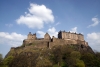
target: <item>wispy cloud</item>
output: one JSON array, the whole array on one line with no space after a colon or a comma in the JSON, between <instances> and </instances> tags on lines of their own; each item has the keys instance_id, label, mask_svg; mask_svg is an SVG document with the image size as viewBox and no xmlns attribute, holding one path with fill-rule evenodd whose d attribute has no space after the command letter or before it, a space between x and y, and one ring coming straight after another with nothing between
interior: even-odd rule
<instances>
[{"instance_id":1,"label":"wispy cloud","mask_svg":"<svg viewBox=\"0 0 100 67\"><path fill-rule=\"evenodd\" d=\"M22 15L19 17L20 18L15 21L19 24L24 24L30 28L35 29L33 28L38 28L39 29L43 28L45 23L48 24L49 23L53 23L54 21L54 17L51 9L48 8L44 5L40 5L32 3L30 3L30 7L28 9L29 13L25 12L25 15Z\"/></svg>"},{"instance_id":2,"label":"wispy cloud","mask_svg":"<svg viewBox=\"0 0 100 67\"><path fill-rule=\"evenodd\" d=\"M88 33L87 36L87 40L90 46L94 49L98 51L100 51L100 32L96 33L98 32L91 32L93 33Z\"/></svg>"},{"instance_id":3,"label":"wispy cloud","mask_svg":"<svg viewBox=\"0 0 100 67\"><path fill-rule=\"evenodd\" d=\"M55 27L51 27L53 28L49 28L47 31L51 37L53 36L57 37L58 32L57 32ZM41 36L39 37L44 37L45 33L46 32L41 31L37 31L37 33Z\"/></svg>"},{"instance_id":4,"label":"wispy cloud","mask_svg":"<svg viewBox=\"0 0 100 67\"><path fill-rule=\"evenodd\" d=\"M94 17L93 19L92 17L92 21L95 23L89 25L88 28L91 27L97 26L99 23L100 22L98 18Z\"/></svg>"},{"instance_id":5,"label":"wispy cloud","mask_svg":"<svg viewBox=\"0 0 100 67\"><path fill-rule=\"evenodd\" d=\"M77 27L75 27L71 29L70 32L76 33L75 32L77 33Z\"/></svg>"},{"instance_id":6,"label":"wispy cloud","mask_svg":"<svg viewBox=\"0 0 100 67\"><path fill-rule=\"evenodd\" d=\"M21 45L23 41L26 37L26 35L18 34L15 32L10 33L6 32L0 32L0 44L5 44L10 45L15 47Z\"/></svg>"},{"instance_id":7,"label":"wispy cloud","mask_svg":"<svg viewBox=\"0 0 100 67\"><path fill-rule=\"evenodd\" d=\"M11 27L14 25L12 24L5 24L6 26Z\"/></svg>"},{"instance_id":8,"label":"wispy cloud","mask_svg":"<svg viewBox=\"0 0 100 67\"><path fill-rule=\"evenodd\" d=\"M48 33L49 33L51 37L53 36L57 37L58 32L57 32L55 27L50 28L48 29Z\"/></svg>"},{"instance_id":9,"label":"wispy cloud","mask_svg":"<svg viewBox=\"0 0 100 67\"><path fill-rule=\"evenodd\" d=\"M36 32L40 35L39 36L43 38L45 34L46 33L42 31L38 31Z\"/></svg>"},{"instance_id":10,"label":"wispy cloud","mask_svg":"<svg viewBox=\"0 0 100 67\"><path fill-rule=\"evenodd\" d=\"M54 25L56 26L60 24L60 22L58 22Z\"/></svg>"}]
</instances>

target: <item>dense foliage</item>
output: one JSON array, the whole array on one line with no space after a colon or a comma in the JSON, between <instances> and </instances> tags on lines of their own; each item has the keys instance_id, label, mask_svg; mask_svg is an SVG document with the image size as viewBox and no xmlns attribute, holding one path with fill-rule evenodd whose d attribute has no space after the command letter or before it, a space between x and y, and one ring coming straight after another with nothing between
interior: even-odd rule
<instances>
[{"instance_id":1,"label":"dense foliage","mask_svg":"<svg viewBox=\"0 0 100 67\"><path fill-rule=\"evenodd\" d=\"M3 58L1 53L0 56L0 62L2 62Z\"/></svg>"},{"instance_id":2,"label":"dense foliage","mask_svg":"<svg viewBox=\"0 0 100 67\"><path fill-rule=\"evenodd\" d=\"M15 52L12 54L11 54L8 56L3 60L1 66L2 64L5 65L7 66L5 67L9 66L7 67L100 67L100 54L99 52L95 53L93 53L86 51L88 52L84 51L80 51L76 49L76 46L73 46L65 45L63 46L55 46L52 48L36 49L32 48L34 49L29 49L25 51L24 50L22 51L23 50L17 51L20 53L18 54L14 54Z\"/></svg>"}]
</instances>

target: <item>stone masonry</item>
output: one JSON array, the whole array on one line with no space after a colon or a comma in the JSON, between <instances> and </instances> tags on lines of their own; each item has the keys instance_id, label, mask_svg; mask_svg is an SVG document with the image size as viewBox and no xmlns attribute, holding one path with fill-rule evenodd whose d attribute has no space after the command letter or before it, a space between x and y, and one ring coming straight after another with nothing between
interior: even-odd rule
<instances>
[{"instance_id":1,"label":"stone masonry","mask_svg":"<svg viewBox=\"0 0 100 67\"><path fill-rule=\"evenodd\" d=\"M23 40L23 44L26 48L27 46L28 48L29 44L35 44L34 47L39 48L52 48L53 46L60 45L74 44L78 44L88 46L88 44L84 39L84 38L83 34L79 33L78 35L78 33L74 33L62 31L59 31L58 34L58 38L57 38L53 36L52 35L52 39L48 33L47 32L44 36L44 38L37 38L36 36L36 32L35 34L31 34L31 33L30 31L27 37L27 39Z\"/></svg>"}]
</instances>

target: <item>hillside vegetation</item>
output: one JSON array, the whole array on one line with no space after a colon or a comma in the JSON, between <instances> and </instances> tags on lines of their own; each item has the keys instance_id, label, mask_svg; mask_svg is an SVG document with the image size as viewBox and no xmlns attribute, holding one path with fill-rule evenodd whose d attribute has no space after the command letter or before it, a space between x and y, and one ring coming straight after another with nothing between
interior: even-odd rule
<instances>
[{"instance_id":1,"label":"hillside vegetation","mask_svg":"<svg viewBox=\"0 0 100 67\"><path fill-rule=\"evenodd\" d=\"M8 67L100 67L100 53L94 53L90 47L84 48L83 49L84 45L83 47L79 45L66 45L60 46L62 45L55 46L52 48L35 48L31 46L33 45L29 46L28 48L22 47L24 46L14 49L14 50L12 49L0 63L0 67L5 67L3 66Z\"/></svg>"}]
</instances>

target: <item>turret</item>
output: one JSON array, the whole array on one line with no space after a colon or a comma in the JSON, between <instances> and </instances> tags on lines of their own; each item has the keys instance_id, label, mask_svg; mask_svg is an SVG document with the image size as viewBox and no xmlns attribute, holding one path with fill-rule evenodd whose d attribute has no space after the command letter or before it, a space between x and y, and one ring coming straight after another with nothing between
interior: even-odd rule
<instances>
[{"instance_id":1,"label":"turret","mask_svg":"<svg viewBox=\"0 0 100 67\"><path fill-rule=\"evenodd\" d=\"M32 35L30 31L27 37L27 39L31 39Z\"/></svg>"},{"instance_id":2,"label":"turret","mask_svg":"<svg viewBox=\"0 0 100 67\"><path fill-rule=\"evenodd\" d=\"M58 38L61 39L62 37L62 33L61 29L58 33Z\"/></svg>"},{"instance_id":3,"label":"turret","mask_svg":"<svg viewBox=\"0 0 100 67\"><path fill-rule=\"evenodd\" d=\"M32 39L36 39L37 37L36 38L36 33L32 35Z\"/></svg>"},{"instance_id":4,"label":"turret","mask_svg":"<svg viewBox=\"0 0 100 67\"><path fill-rule=\"evenodd\" d=\"M36 32L35 34L31 34L31 33L30 31L27 37L27 39L36 39Z\"/></svg>"},{"instance_id":5,"label":"turret","mask_svg":"<svg viewBox=\"0 0 100 67\"><path fill-rule=\"evenodd\" d=\"M51 40L51 38L49 34L47 32L44 36L44 39L47 40Z\"/></svg>"}]
</instances>

